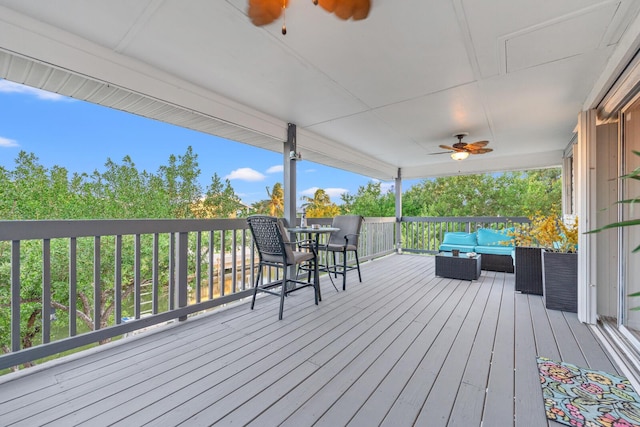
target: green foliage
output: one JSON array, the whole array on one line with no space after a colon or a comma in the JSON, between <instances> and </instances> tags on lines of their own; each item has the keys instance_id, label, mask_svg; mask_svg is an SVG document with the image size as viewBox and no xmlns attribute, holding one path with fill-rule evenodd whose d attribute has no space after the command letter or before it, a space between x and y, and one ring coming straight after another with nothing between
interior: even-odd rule
<instances>
[{"instance_id":1,"label":"green foliage","mask_svg":"<svg viewBox=\"0 0 640 427\"><path fill-rule=\"evenodd\" d=\"M198 218L229 218L236 217L239 211L241 213L244 206L241 202L240 198L236 195L228 179L223 182L215 172L211 183L207 188L204 199L197 202L191 207L192 213Z\"/></svg>"},{"instance_id":2,"label":"green foliage","mask_svg":"<svg viewBox=\"0 0 640 427\"><path fill-rule=\"evenodd\" d=\"M561 204L561 177L559 168L521 172L510 172L494 176L489 174L443 177L425 181L410 188L403 196L403 216L529 216L536 212L549 212Z\"/></svg>"},{"instance_id":3,"label":"green foliage","mask_svg":"<svg viewBox=\"0 0 640 427\"><path fill-rule=\"evenodd\" d=\"M559 206L561 202L561 170L556 168L521 172L512 172L496 175L487 174L443 177L425 180L407 190L403 195L403 216L529 216L536 212L547 212ZM395 216L395 196L393 191L382 193L380 182L370 182L365 186L361 186L355 195L343 193L341 211L346 214L357 214L365 216Z\"/></svg>"},{"instance_id":4,"label":"green foliage","mask_svg":"<svg viewBox=\"0 0 640 427\"><path fill-rule=\"evenodd\" d=\"M331 202L330 197L323 189L319 189L314 192L314 196L312 197L302 196L303 206L306 210L307 217L312 218L332 218L340 213L340 209L336 204Z\"/></svg>"},{"instance_id":5,"label":"green foliage","mask_svg":"<svg viewBox=\"0 0 640 427\"><path fill-rule=\"evenodd\" d=\"M356 194L352 195L347 193L342 194L341 198L344 204L341 207L342 213L347 214L361 215L367 217L395 217L395 196L393 191L389 191L383 194L380 182L370 182L365 186L360 186Z\"/></svg>"},{"instance_id":6,"label":"green foliage","mask_svg":"<svg viewBox=\"0 0 640 427\"><path fill-rule=\"evenodd\" d=\"M200 205L207 208L208 217L234 217L242 204L227 179L224 183L215 174L203 198L198 179L200 172L196 156L190 146L182 156L170 156L167 166L161 166L156 174L139 170L128 155L119 163L107 158L103 172L95 171L91 174L69 174L65 168L57 166L48 169L41 165L34 154L22 151L18 154L13 170L0 167L0 218L7 220L64 219L194 218L194 209ZM42 244L38 241L22 241L21 246L21 346L25 348L39 343L42 311ZM68 327L69 293L69 239L52 239L50 243L52 307L62 314L52 324L52 329L63 332ZM94 277L92 268L94 245L94 238L78 238L77 243L77 306L76 317L80 330L93 330ZM101 327L114 323L114 236L100 238L101 254L100 283L101 301ZM0 242L0 349L5 352L10 349L10 242ZM125 301L132 292L134 280L134 236L122 236L122 265L121 296ZM142 236L141 253L141 275L143 283L152 277L153 258L151 236ZM159 236L159 284L166 286L168 282L169 236ZM124 316L133 316L133 306L124 307ZM216 248L220 246L220 237L214 236ZM208 235L203 238L204 248L208 243Z\"/></svg>"},{"instance_id":7,"label":"green foliage","mask_svg":"<svg viewBox=\"0 0 640 427\"><path fill-rule=\"evenodd\" d=\"M257 214L281 217L284 215L284 190L282 184L278 182L274 184L273 188L266 187L267 199L256 202L252 205L252 213Z\"/></svg>"}]
</instances>

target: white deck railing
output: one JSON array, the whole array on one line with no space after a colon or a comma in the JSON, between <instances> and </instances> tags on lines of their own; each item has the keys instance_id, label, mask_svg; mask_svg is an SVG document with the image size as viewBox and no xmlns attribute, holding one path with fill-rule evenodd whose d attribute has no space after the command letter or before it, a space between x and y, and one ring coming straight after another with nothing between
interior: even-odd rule
<instances>
[{"instance_id":1,"label":"white deck railing","mask_svg":"<svg viewBox=\"0 0 640 427\"><path fill-rule=\"evenodd\" d=\"M62 220L40 221L0 221L0 286L5 290L1 323L10 337L9 352L0 357L0 369L9 368L80 347L106 341L119 336L206 310L249 296L255 283L257 259L245 219L213 219L209 220ZM393 228L395 221L391 218L370 218L364 223L360 245L361 260L365 260L393 252ZM31 345L25 346L25 328L31 336ZM278 280L267 271L265 280ZM329 218L308 222L331 223Z\"/></svg>"},{"instance_id":2,"label":"white deck railing","mask_svg":"<svg viewBox=\"0 0 640 427\"><path fill-rule=\"evenodd\" d=\"M255 282L258 261L245 219L212 219L208 220L90 220L0 221L0 313L0 325L11 340L0 360L0 369L6 369L71 350L111 339L169 321L186 319L190 315L250 296ZM403 250L409 252L435 252L445 230L474 230L480 224L496 226L516 219L498 218L404 218L401 223ZM396 218L364 218L359 244L360 261L394 253L396 246ZM332 219L310 219L309 223L330 224ZM265 280L278 280L267 271ZM27 343L26 333L32 341Z\"/></svg>"}]
</instances>

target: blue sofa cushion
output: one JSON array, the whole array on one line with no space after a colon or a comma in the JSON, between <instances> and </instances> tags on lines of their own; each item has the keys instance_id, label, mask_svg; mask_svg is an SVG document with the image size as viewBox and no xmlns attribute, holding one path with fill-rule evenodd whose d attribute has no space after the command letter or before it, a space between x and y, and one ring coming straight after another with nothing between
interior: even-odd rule
<instances>
[{"instance_id":1,"label":"blue sofa cushion","mask_svg":"<svg viewBox=\"0 0 640 427\"><path fill-rule=\"evenodd\" d=\"M513 237L508 235L509 229L499 231L488 229L477 229L477 236L478 246L493 246L512 247L510 248L512 251L514 245L514 241Z\"/></svg>"},{"instance_id":2,"label":"blue sofa cushion","mask_svg":"<svg viewBox=\"0 0 640 427\"><path fill-rule=\"evenodd\" d=\"M449 252L455 249L459 250L461 252L474 252L477 244L476 233L458 232L445 232L444 236L443 241L439 248L440 251L445 251Z\"/></svg>"},{"instance_id":3,"label":"blue sofa cushion","mask_svg":"<svg viewBox=\"0 0 640 427\"><path fill-rule=\"evenodd\" d=\"M508 246L500 246L493 245L489 246L475 246L475 252L482 254L504 255L508 255L514 257L514 253L515 251L514 247Z\"/></svg>"},{"instance_id":4,"label":"blue sofa cushion","mask_svg":"<svg viewBox=\"0 0 640 427\"><path fill-rule=\"evenodd\" d=\"M455 249L459 250L459 251L464 253L469 252L475 252L475 246L471 245L465 245L447 244L443 243L443 244L439 246L439 250L442 251L446 252L450 252Z\"/></svg>"},{"instance_id":5,"label":"blue sofa cushion","mask_svg":"<svg viewBox=\"0 0 640 427\"><path fill-rule=\"evenodd\" d=\"M443 245L455 245L470 246L472 247L477 245L476 233L456 232L445 232L443 241Z\"/></svg>"}]
</instances>

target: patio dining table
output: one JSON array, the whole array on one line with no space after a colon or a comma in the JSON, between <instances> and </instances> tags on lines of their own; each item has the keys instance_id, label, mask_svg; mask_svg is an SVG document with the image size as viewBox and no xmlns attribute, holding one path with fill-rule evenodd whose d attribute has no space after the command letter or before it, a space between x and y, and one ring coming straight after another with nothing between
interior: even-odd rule
<instances>
[{"instance_id":1,"label":"patio dining table","mask_svg":"<svg viewBox=\"0 0 640 427\"><path fill-rule=\"evenodd\" d=\"M315 245L316 254L318 254L320 243L320 235L340 231L340 228L334 227L322 227L314 228L310 226L305 227L297 226L287 228L287 231L291 233L302 234L307 234L308 238L314 241ZM319 266L317 259L314 265L314 273L317 279L319 271L328 271L325 266ZM337 292L338 290L330 274L329 276L330 280Z\"/></svg>"}]
</instances>

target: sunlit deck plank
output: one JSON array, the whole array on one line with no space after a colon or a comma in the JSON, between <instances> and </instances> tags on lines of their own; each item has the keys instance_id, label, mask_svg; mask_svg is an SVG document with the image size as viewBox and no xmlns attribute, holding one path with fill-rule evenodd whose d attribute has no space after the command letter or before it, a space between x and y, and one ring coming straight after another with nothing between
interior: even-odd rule
<instances>
[{"instance_id":1,"label":"sunlit deck plank","mask_svg":"<svg viewBox=\"0 0 640 427\"><path fill-rule=\"evenodd\" d=\"M500 311L494 341L491 365L488 382L484 414L483 418L487 425L512 425L514 410L513 403L514 389L514 358L515 338L514 329L515 325L514 294L511 290L513 289L513 274L496 277L496 281L502 280L506 282L501 295Z\"/></svg>"},{"instance_id":2,"label":"sunlit deck plank","mask_svg":"<svg viewBox=\"0 0 640 427\"><path fill-rule=\"evenodd\" d=\"M485 404L487 384L491 367L494 339L500 313L501 297L503 290L502 281L496 281L496 274L482 273L483 286L491 286L490 294L486 304L483 317L469 355L469 361L462 377L457 395L453 403L453 409L450 416L449 425L456 426L474 425L483 415Z\"/></svg>"},{"instance_id":3,"label":"sunlit deck plank","mask_svg":"<svg viewBox=\"0 0 640 427\"><path fill-rule=\"evenodd\" d=\"M268 425L453 425L546 425L535 360L537 354L610 371L615 368L587 326L580 324L574 314L546 311L540 296L524 295L513 292L514 274L483 272L479 281L470 282L435 277L433 258L407 255L386 258L363 264L363 283L358 283L355 272L349 279L346 292L336 292L323 277L323 301L315 307L310 288L288 296L283 321L277 321L277 298L261 297L252 312L246 302L77 355L62 363L58 361L0 379L0 419L3 425L124 425Z\"/></svg>"},{"instance_id":4,"label":"sunlit deck plank","mask_svg":"<svg viewBox=\"0 0 640 427\"><path fill-rule=\"evenodd\" d=\"M540 302L541 297L515 293L516 322L515 327L515 386L515 399L514 403L515 413L515 425L519 427L528 427L534 425L543 426L547 424L545 413L540 410L540 401L531 397L531 391L540 387L539 373L536 364L531 362L538 356L533 326L530 302L534 300L536 304Z\"/></svg>"}]
</instances>

